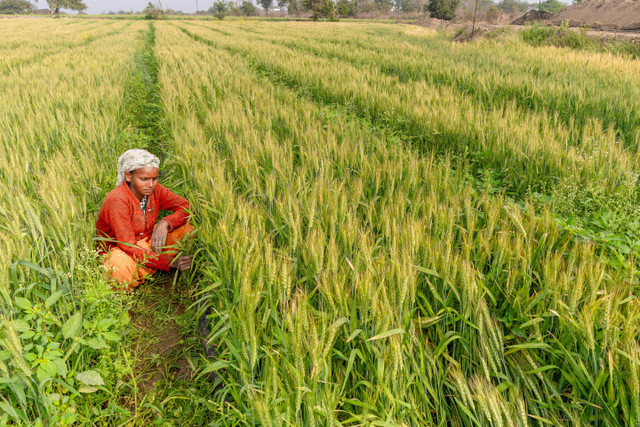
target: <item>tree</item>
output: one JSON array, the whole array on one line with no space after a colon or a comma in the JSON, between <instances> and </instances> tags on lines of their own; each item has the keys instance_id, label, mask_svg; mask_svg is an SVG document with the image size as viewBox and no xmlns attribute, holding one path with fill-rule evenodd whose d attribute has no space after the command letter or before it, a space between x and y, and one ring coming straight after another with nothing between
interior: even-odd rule
<instances>
[{"instance_id":1,"label":"tree","mask_svg":"<svg viewBox=\"0 0 640 427\"><path fill-rule=\"evenodd\" d=\"M54 14L59 14L61 9L68 9L77 11L81 12L87 9L87 7L82 0L47 0L50 9L52 9Z\"/></svg>"},{"instance_id":2,"label":"tree","mask_svg":"<svg viewBox=\"0 0 640 427\"><path fill-rule=\"evenodd\" d=\"M287 12L290 16L292 14L298 16L302 11L302 5L300 1L301 0L278 0L278 5L281 7L285 7L287 8Z\"/></svg>"},{"instance_id":3,"label":"tree","mask_svg":"<svg viewBox=\"0 0 640 427\"><path fill-rule=\"evenodd\" d=\"M357 8L355 0L338 0L336 4L336 9L339 16L355 17L357 13Z\"/></svg>"},{"instance_id":4,"label":"tree","mask_svg":"<svg viewBox=\"0 0 640 427\"><path fill-rule=\"evenodd\" d=\"M376 4L378 10L383 12L387 12L393 8L394 2L393 0L374 0Z\"/></svg>"},{"instance_id":5,"label":"tree","mask_svg":"<svg viewBox=\"0 0 640 427\"><path fill-rule=\"evenodd\" d=\"M162 17L164 13L162 7L159 5L153 4L152 2L148 2L147 6L145 8L142 12L145 16L145 19L154 20L158 19Z\"/></svg>"},{"instance_id":6,"label":"tree","mask_svg":"<svg viewBox=\"0 0 640 427\"><path fill-rule=\"evenodd\" d=\"M421 11L423 10L423 6L426 2L419 0L393 0L392 4L393 10L398 10L404 12L408 12Z\"/></svg>"},{"instance_id":7,"label":"tree","mask_svg":"<svg viewBox=\"0 0 640 427\"><path fill-rule=\"evenodd\" d=\"M335 5L332 0L323 0L321 6L320 13L320 17L322 17L326 18L331 21L333 21L337 20L336 17L336 9Z\"/></svg>"},{"instance_id":8,"label":"tree","mask_svg":"<svg viewBox=\"0 0 640 427\"><path fill-rule=\"evenodd\" d=\"M516 14L521 14L525 13L528 9L529 5L528 3L522 0L504 0L496 6L506 13L511 15Z\"/></svg>"},{"instance_id":9,"label":"tree","mask_svg":"<svg viewBox=\"0 0 640 427\"><path fill-rule=\"evenodd\" d=\"M396 23L399 22L399 15L402 9L402 0L392 0L392 10L395 12L396 16Z\"/></svg>"},{"instance_id":10,"label":"tree","mask_svg":"<svg viewBox=\"0 0 640 427\"><path fill-rule=\"evenodd\" d=\"M212 7L208 9L208 13L213 15L220 20L224 19L224 18L228 11L228 7L226 3L221 0L219 0L214 3Z\"/></svg>"},{"instance_id":11,"label":"tree","mask_svg":"<svg viewBox=\"0 0 640 427\"><path fill-rule=\"evenodd\" d=\"M538 9L542 11L546 11L554 14L558 12L566 6L558 0L546 0L542 2L539 5Z\"/></svg>"},{"instance_id":12,"label":"tree","mask_svg":"<svg viewBox=\"0 0 640 427\"><path fill-rule=\"evenodd\" d=\"M268 16L268 9L272 6L273 0L259 0L259 3L265 11L266 16Z\"/></svg>"},{"instance_id":13,"label":"tree","mask_svg":"<svg viewBox=\"0 0 640 427\"><path fill-rule=\"evenodd\" d=\"M247 16L251 16L255 15L255 10L256 12L255 6L249 1L245 0L240 7L240 11L241 10L243 15Z\"/></svg>"},{"instance_id":14,"label":"tree","mask_svg":"<svg viewBox=\"0 0 640 427\"><path fill-rule=\"evenodd\" d=\"M462 0L430 0L430 1L426 8L429 13L431 17L444 20L451 20L454 18L456 9L460 4Z\"/></svg>"},{"instance_id":15,"label":"tree","mask_svg":"<svg viewBox=\"0 0 640 427\"><path fill-rule=\"evenodd\" d=\"M336 8L332 0L303 0L302 5L305 10L310 10L312 13L312 19L315 21L321 18L326 18L330 20L336 20Z\"/></svg>"},{"instance_id":16,"label":"tree","mask_svg":"<svg viewBox=\"0 0 640 427\"><path fill-rule=\"evenodd\" d=\"M0 14L21 14L31 12L34 8L33 4L26 0L0 0Z\"/></svg>"}]
</instances>

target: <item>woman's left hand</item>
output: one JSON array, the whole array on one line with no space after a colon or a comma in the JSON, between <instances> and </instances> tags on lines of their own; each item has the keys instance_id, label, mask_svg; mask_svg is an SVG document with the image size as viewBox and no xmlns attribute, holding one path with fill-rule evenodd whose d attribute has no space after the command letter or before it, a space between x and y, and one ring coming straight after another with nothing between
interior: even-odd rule
<instances>
[{"instance_id":1,"label":"woman's left hand","mask_svg":"<svg viewBox=\"0 0 640 427\"><path fill-rule=\"evenodd\" d=\"M169 230L169 225L165 220L160 220L156 225L154 229L153 233L151 237L151 247L154 252L159 253L163 250L162 249L166 244L167 237Z\"/></svg>"}]
</instances>

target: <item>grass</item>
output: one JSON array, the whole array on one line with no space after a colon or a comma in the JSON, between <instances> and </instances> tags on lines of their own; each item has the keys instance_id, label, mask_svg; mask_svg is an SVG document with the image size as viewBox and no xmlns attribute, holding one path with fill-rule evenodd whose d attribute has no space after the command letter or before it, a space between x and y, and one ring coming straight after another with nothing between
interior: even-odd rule
<instances>
[{"instance_id":1,"label":"grass","mask_svg":"<svg viewBox=\"0 0 640 427\"><path fill-rule=\"evenodd\" d=\"M50 31L71 43L86 30L108 35L74 47L74 62L62 48L44 57L57 85L49 97L36 62L17 60L0 81L31 77L3 98L16 108L1 112L0 239L12 243L1 258L2 423L29 424L103 422L109 425L263 425L399 424L410 425L634 425L640 418L640 389L637 288L638 172L638 65L633 59L606 53L527 44L515 36L455 45L443 34L402 25L249 21L82 22L66 36L62 21L12 24L22 34ZM140 145L165 154L166 184L193 202L198 230L194 271L172 285L160 279L140 288L131 300L107 293L94 256L82 248L92 234L92 218L113 181L113 163L122 150ZM216 358L204 360L196 320L206 311ZM24 58L38 57L52 47L34 40ZM0 42L0 50L14 51L18 38ZM90 55L97 45L107 60ZM76 329L76 312L87 322ZM61 344L47 352L46 340ZM215 373L216 385L204 380Z\"/></svg>"},{"instance_id":2,"label":"grass","mask_svg":"<svg viewBox=\"0 0 640 427\"><path fill-rule=\"evenodd\" d=\"M523 40L528 43L535 46L550 45L594 52L607 52L615 55L619 55L637 59L640 55L640 44L629 41L606 38L597 38L587 35L588 28L582 28L578 30L569 30L568 25L564 25L560 28L556 28L551 26L546 26L535 21L531 26L527 28L520 33Z\"/></svg>"}]
</instances>

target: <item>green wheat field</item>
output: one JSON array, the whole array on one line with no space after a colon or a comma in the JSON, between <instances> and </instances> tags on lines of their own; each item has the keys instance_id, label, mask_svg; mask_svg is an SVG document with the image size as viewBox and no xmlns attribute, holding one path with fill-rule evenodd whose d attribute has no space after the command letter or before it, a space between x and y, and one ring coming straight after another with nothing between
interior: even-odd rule
<instances>
[{"instance_id":1,"label":"green wheat field","mask_svg":"<svg viewBox=\"0 0 640 427\"><path fill-rule=\"evenodd\" d=\"M305 22L180 20L6 19L0 24L0 426L118 425L413 426L628 426L640 424L640 263L640 61L623 55L529 45L516 32L505 31L475 42L453 43L451 34L410 25L363 22ZM196 254L194 271L173 279L171 290L187 309L180 319L190 351L188 378L164 378L152 389L143 391L138 377L131 307L143 304L144 288L130 296L112 292L95 249L95 219L106 194L115 186L115 164L122 151L135 146L163 155L163 183L192 202L197 236L186 249ZM203 314L211 331L207 341L216 356L205 359L197 322ZM168 362L156 356L157 367Z\"/></svg>"}]
</instances>

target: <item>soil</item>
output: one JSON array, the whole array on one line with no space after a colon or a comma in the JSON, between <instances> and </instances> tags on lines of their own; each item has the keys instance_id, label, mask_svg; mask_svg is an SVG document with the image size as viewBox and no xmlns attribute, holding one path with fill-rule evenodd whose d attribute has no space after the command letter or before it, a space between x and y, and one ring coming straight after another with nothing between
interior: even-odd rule
<instances>
[{"instance_id":1,"label":"soil","mask_svg":"<svg viewBox=\"0 0 640 427\"><path fill-rule=\"evenodd\" d=\"M563 21L568 20L569 26L584 27L589 27L594 29L613 30L640 30L640 1L628 0L591 0L577 3L565 8L559 12L550 20L553 24L560 25Z\"/></svg>"},{"instance_id":2,"label":"soil","mask_svg":"<svg viewBox=\"0 0 640 427\"><path fill-rule=\"evenodd\" d=\"M522 16L511 22L512 25L525 25L529 23L532 23L536 21L545 21L550 19L554 17L554 14L545 11L531 10L526 13Z\"/></svg>"},{"instance_id":3,"label":"soil","mask_svg":"<svg viewBox=\"0 0 640 427\"><path fill-rule=\"evenodd\" d=\"M184 315L185 309L176 298L171 298L172 292L172 276L159 277L155 282L147 283L140 286L148 286L145 290L144 307L136 307L130 311L132 325L136 332L133 353L138 355L134 373L137 379L139 392L144 394L151 390L158 381L164 378L191 380L193 372L183 350L183 345L187 339L180 331L176 318ZM150 313L156 313L160 311L165 312L161 319L157 316L150 316ZM162 303L166 307L159 307ZM138 292L143 289L134 291Z\"/></svg>"}]
</instances>

